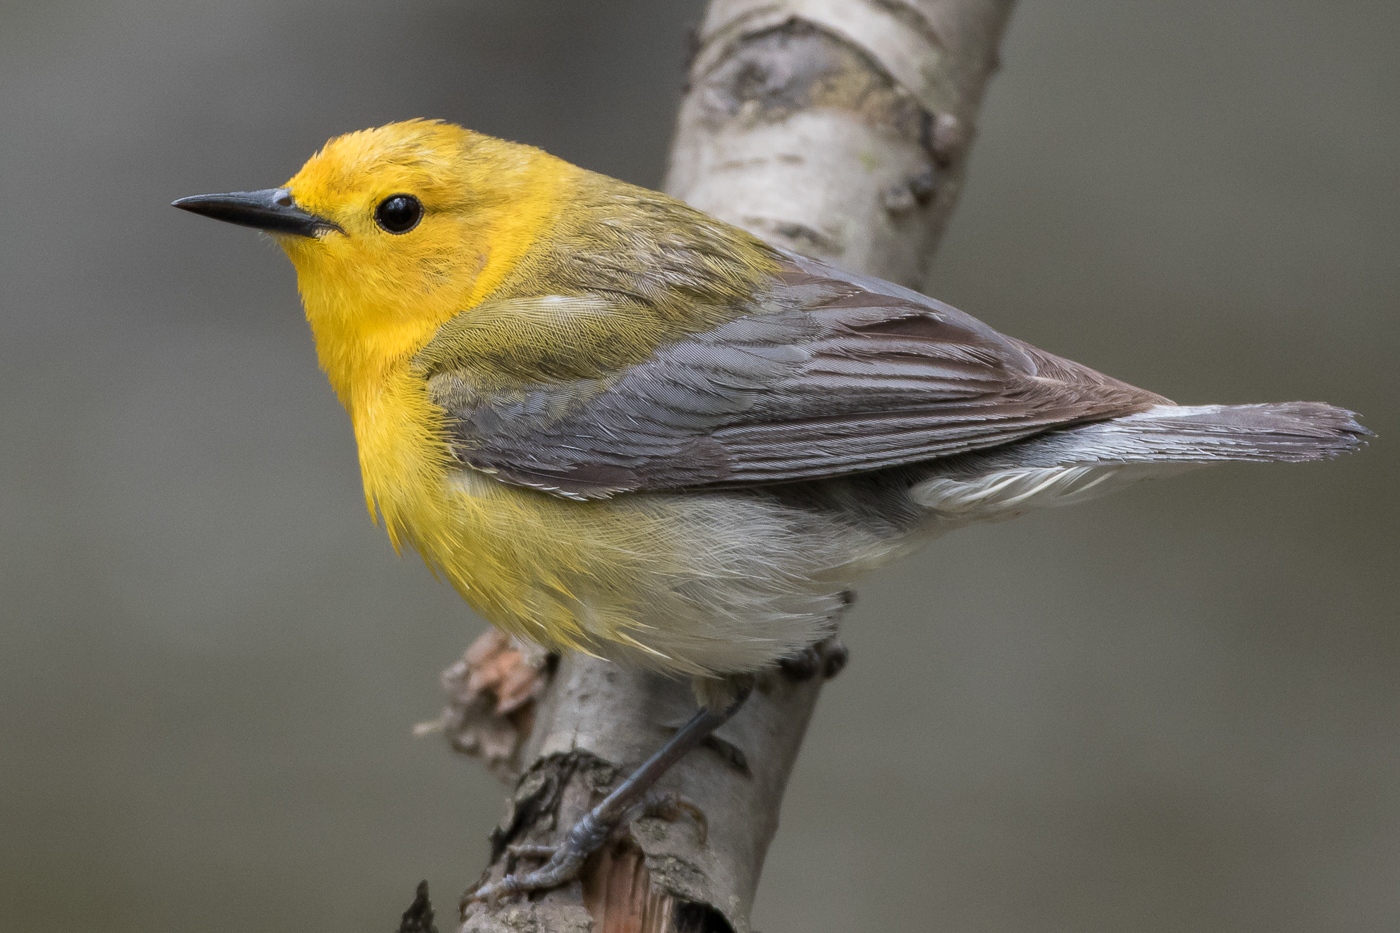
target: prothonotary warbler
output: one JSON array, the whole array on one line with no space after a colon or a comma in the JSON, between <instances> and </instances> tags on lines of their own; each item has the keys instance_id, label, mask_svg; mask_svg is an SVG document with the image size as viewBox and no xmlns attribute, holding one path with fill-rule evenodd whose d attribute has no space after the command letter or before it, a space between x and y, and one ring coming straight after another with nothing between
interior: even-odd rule
<instances>
[{"instance_id":1,"label":"prothonotary warbler","mask_svg":"<svg viewBox=\"0 0 1400 933\"><path fill-rule=\"evenodd\" d=\"M184 198L175 207L271 233L293 262L322 367L353 421L367 501L396 544L409 543L493 625L556 650L576 650L695 678L702 707L688 726L572 830L546 866L482 888L480 898L553 886L567 880L665 769L735 710L751 676L825 639L855 578L951 528L1087 499L1127 482L1222 460L1310 462L1356 448L1367 433L1349 412L1320 403L1184 406L1001 334L966 314L913 291L782 250L664 195L586 171L540 151L439 122L408 121L334 138L280 188Z\"/></svg>"}]
</instances>

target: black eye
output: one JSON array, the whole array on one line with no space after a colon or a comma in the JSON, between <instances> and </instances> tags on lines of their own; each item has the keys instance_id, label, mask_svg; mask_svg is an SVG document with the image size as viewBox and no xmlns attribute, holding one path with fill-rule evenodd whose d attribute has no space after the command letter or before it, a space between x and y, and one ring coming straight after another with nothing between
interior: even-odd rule
<instances>
[{"instance_id":1,"label":"black eye","mask_svg":"<svg viewBox=\"0 0 1400 933\"><path fill-rule=\"evenodd\" d=\"M406 233L415 227L421 219L423 212L422 204L416 197L406 194L396 194L388 197L379 203L374 214L377 224L387 232L394 234Z\"/></svg>"}]
</instances>

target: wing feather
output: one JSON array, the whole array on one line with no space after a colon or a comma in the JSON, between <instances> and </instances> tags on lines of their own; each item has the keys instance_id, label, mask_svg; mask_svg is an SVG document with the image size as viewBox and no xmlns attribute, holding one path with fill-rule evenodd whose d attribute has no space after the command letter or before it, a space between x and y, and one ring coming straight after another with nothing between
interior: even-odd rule
<instances>
[{"instance_id":1,"label":"wing feather","mask_svg":"<svg viewBox=\"0 0 1400 933\"><path fill-rule=\"evenodd\" d=\"M419 357L432 399L447 412L454 456L505 481L576 498L592 498L633 491L806 480L897 466L1004 444L1056 427L1141 411L1167 400L1011 339L958 310L890 283L850 274L811 259L784 253L779 274L753 304L717 326L664 343L643 360L604 377L528 384L474 381L472 360L453 356L452 322ZM584 312L596 316L602 295L527 300L530 314Z\"/></svg>"}]
</instances>

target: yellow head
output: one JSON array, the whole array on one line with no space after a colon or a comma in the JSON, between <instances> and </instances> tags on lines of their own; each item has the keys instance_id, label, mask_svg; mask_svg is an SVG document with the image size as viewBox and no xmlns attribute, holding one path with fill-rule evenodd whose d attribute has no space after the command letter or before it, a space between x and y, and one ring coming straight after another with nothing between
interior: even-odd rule
<instances>
[{"instance_id":1,"label":"yellow head","mask_svg":"<svg viewBox=\"0 0 1400 933\"><path fill-rule=\"evenodd\" d=\"M322 364L342 398L348 401L356 380L416 352L448 318L480 301L506 277L545 223L559 196L559 176L571 167L534 148L509 143L441 122L415 120L345 135L329 142L285 185L298 207L339 227L314 237L278 237L296 268L308 318L316 337Z\"/></svg>"},{"instance_id":2,"label":"yellow head","mask_svg":"<svg viewBox=\"0 0 1400 933\"><path fill-rule=\"evenodd\" d=\"M572 166L531 147L509 143L439 121L414 120L349 134L332 140L280 189L184 199L177 206L266 230L278 240L294 264L323 369L347 407L353 407L359 389L417 351L445 321L489 295L509 273L550 218Z\"/></svg>"}]
</instances>

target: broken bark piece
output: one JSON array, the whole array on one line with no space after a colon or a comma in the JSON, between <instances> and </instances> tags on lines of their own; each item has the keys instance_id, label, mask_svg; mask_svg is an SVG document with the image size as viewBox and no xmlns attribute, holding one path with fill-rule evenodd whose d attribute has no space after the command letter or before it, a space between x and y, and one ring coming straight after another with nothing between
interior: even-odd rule
<instances>
[{"instance_id":1,"label":"broken bark piece","mask_svg":"<svg viewBox=\"0 0 1400 933\"><path fill-rule=\"evenodd\" d=\"M418 884L414 900L408 909L403 913L398 933L439 933L433 921L435 916L429 897L428 884L425 879Z\"/></svg>"},{"instance_id":2,"label":"broken bark piece","mask_svg":"<svg viewBox=\"0 0 1400 933\"><path fill-rule=\"evenodd\" d=\"M521 774L520 751L533 730L536 700L548 684L552 668L550 655L542 648L489 627L440 678L448 697L448 704L438 719L415 727L415 734L442 731L455 751L481 758L493 775L505 782L512 782Z\"/></svg>"}]
</instances>

